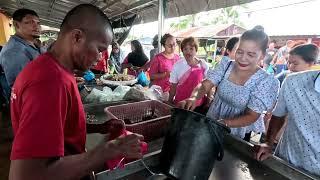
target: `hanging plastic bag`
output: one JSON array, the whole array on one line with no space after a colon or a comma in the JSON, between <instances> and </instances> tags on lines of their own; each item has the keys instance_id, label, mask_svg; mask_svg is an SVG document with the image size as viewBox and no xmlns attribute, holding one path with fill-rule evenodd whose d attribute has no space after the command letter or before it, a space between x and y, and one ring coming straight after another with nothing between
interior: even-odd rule
<instances>
[{"instance_id":1,"label":"hanging plastic bag","mask_svg":"<svg viewBox=\"0 0 320 180\"><path fill-rule=\"evenodd\" d=\"M145 72L143 72L143 71L139 73L137 77L138 81L138 85L139 84L143 86L148 86L150 82L148 79L148 78Z\"/></svg>"},{"instance_id":2,"label":"hanging plastic bag","mask_svg":"<svg viewBox=\"0 0 320 180\"><path fill-rule=\"evenodd\" d=\"M89 82L95 79L95 74L89 70L85 72L83 77L85 80L85 81Z\"/></svg>"}]
</instances>

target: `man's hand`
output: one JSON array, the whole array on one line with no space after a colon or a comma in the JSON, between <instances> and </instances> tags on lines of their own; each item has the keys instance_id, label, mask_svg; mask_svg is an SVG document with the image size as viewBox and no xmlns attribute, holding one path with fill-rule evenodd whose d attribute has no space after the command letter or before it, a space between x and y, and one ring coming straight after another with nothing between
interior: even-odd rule
<instances>
[{"instance_id":1,"label":"man's hand","mask_svg":"<svg viewBox=\"0 0 320 180\"><path fill-rule=\"evenodd\" d=\"M141 146L143 138L143 136L136 134L132 134L125 136L121 136L117 138L114 140L107 142L108 143L104 146L105 148L105 153L109 153L108 154L107 156L112 159L112 158L116 158L118 156L123 156L126 158L136 158L138 159L142 157Z\"/></svg>"},{"instance_id":2,"label":"man's hand","mask_svg":"<svg viewBox=\"0 0 320 180\"><path fill-rule=\"evenodd\" d=\"M269 145L264 143L265 144L255 145L254 148L255 151L253 152L255 153L254 158L259 161L262 161L268 158L272 155L272 146Z\"/></svg>"},{"instance_id":3,"label":"man's hand","mask_svg":"<svg viewBox=\"0 0 320 180\"><path fill-rule=\"evenodd\" d=\"M179 102L178 107L188 110L189 110L193 111L196 107L196 98L189 98L183 101Z\"/></svg>"}]
</instances>

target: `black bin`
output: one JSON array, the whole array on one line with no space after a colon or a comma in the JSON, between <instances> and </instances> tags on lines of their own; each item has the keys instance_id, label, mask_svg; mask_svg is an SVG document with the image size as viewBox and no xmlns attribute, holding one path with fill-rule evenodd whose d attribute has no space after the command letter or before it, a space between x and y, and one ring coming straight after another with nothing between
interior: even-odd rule
<instances>
[{"instance_id":1,"label":"black bin","mask_svg":"<svg viewBox=\"0 0 320 180\"><path fill-rule=\"evenodd\" d=\"M171 122L165 138L161 153L160 164L161 172L174 179L187 180L207 180L209 177L214 166L215 160L222 160L223 154L223 141L225 134L230 133L230 129L213 120L206 117L200 114L182 109L174 108L172 111Z\"/></svg>"}]
</instances>

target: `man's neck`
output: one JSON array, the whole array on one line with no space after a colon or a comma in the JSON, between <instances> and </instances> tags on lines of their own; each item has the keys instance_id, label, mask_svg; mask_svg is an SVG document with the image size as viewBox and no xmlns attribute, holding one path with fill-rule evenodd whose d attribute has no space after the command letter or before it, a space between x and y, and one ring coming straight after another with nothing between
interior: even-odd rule
<instances>
[{"instance_id":1,"label":"man's neck","mask_svg":"<svg viewBox=\"0 0 320 180\"><path fill-rule=\"evenodd\" d=\"M17 32L16 34L15 32L15 35L21 38L26 41L31 45L35 46L34 43L35 38L31 36L27 36Z\"/></svg>"},{"instance_id":2,"label":"man's neck","mask_svg":"<svg viewBox=\"0 0 320 180\"><path fill-rule=\"evenodd\" d=\"M71 61L70 62L71 58L70 55L65 53L65 49L66 50L63 45L63 42L60 42L56 41L53 46L49 52L54 58L55 59L57 60L59 64L68 70L72 72L74 69L74 67Z\"/></svg>"}]
</instances>

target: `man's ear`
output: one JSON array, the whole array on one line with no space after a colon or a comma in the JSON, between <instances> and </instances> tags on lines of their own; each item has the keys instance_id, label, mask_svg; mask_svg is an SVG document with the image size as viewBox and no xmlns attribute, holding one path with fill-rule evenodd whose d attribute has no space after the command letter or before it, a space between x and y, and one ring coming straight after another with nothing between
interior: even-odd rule
<instances>
[{"instance_id":1,"label":"man's ear","mask_svg":"<svg viewBox=\"0 0 320 180\"><path fill-rule=\"evenodd\" d=\"M85 34L82 30L78 29L73 29L71 32L72 42L75 44L80 43L84 41L85 41Z\"/></svg>"},{"instance_id":2,"label":"man's ear","mask_svg":"<svg viewBox=\"0 0 320 180\"><path fill-rule=\"evenodd\" d=\"M13 25L15 29L18 29L19 27L19 22L17 21L13 21Z\"/></svg>"}]
</instances>

